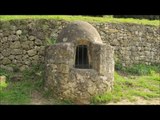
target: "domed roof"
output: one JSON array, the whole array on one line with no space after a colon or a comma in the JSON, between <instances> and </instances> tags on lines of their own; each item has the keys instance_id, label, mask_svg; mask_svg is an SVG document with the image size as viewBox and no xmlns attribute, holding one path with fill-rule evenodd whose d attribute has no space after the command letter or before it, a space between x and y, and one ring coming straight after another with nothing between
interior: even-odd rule
<instances>
[{"instance_id":1,"label":"domed roof","mask_svg":"<svg viewBox=\"0 0 160 120\"><path fill-rule=\"evenodd\" d=\"M86 22L82 21L77 21L73 22L68 25L63 29L62 30L59 35L57 41L58 42L75 42L80 40L84 40L92 42L101 43L102 43L101 37L100 36L96 29L90 24Z\"/></svg>"}]
</instances>

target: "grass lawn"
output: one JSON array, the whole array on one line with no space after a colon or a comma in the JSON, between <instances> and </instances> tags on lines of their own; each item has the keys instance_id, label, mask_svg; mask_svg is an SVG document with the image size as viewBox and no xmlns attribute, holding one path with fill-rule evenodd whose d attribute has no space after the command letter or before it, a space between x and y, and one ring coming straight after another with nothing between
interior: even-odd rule
<instances>
[{"instance_id":1,"label":"grass lawn","mask_svg":"<svg viewBox=\"0 0 160 120\"><path fill-rule=\"evenodd\" d=\"M160 81L159 66L147 66L137 65L131 68L138 68L136 69L142 68L144 68L140 70L142 71L146 70L148 72L139 72L142 73L138 75L134 71L132 75L130 67L130 72L127 71L122 70L115 71L114 78L115 76L114 86L112 91L104 94L95 96L90 103L93 104L109 103L111 102L115 103L120 101L126 99L129 101L134 102L136 97L138 97L142 98L146 100L152 100L152 98L159 98L160 100ZM36 97L40 100L37 101L47 101L42 103L47 104L48 104L49 93L45 93L43 89L43 67L34 67L33 70L27 70L23 72L23 77L21 81L17 81L17 82L10 81L10 78L15 74L9 73L9 72L2 69L0 69L0 76L4 74L7 78L7 82L6 84L2 83L0 85L0 103L3 104L28 104L32 103L33 99L33 95L35 92L40 93L42 97L40 98ZM50 104L70 104L70 102L69 101L63 102L57 101L53 98L50 102Z\"/></svg>"},{"instance_id":2,"label":"grass lawn","mask_svg":"<svg viewBox=\"0 0 160 120\"><path fill-rule=\"evenodd\" d=\"M126 76L120 75L120 73L115 72L115 78L114 87L112 91L104 94L102 95L97 96L93 99L93 103L102 103L113 102L115 103L120 101L124 99L126 99L131 102L134 102L136 99L136 97L140 97L147 100L151 100L153 98L160 98L160 78L158 73L152 73L151 75L139 76L132 76L130 75Z\"/></svg>"},{"instance_id":3,"label":"grass lawn","mask_svg":"<svg viewBox=\"0 0 160 120\"><path fill-rule=\"evenodd\" d=\"M34 91L38 91L41 92L43 86L43 80L42 78L43 74L41 73L42 69L42 68L34 66L32 70L26 70L22 73L23 77L20 81L11 81L11 79L15 74L19 74L18 73L14 73L7 71L3 69L0 69L0 76L4 75L5 76L7 77L7 81L4 86L4 83L1 83L0 86L0 104L25 104L30 103L32 99L32 95Z\"/></svg>"},{"instance_id":4,"label":"grass lawn","mask_svg":"<svg viewBox=\"0 0 160 120\"><path fill-rule=\"evenodd\" d=\"M102 95L95 96L93 99L93 103L99 103L114 102L118 102L125 99L131 102L134 102L138 96L139 97L142 98L146 100L149 100L153 98L159 98L160 100L160 65L148 65L140 64L134 65L130 67L125 68L120 64L119 63L115 65L116 72L115 70L114 78L115 78L113 90Z\"/></svg>"},{"instance_id":5,"label":"grass lawn","mask_svg":"<svg viewBox=\"0 0 160 120\"><path fill-rule=\"evenodd\" d=\"M159 20L153 20L141 19L125 18L113 18L111 15L102 17L98 17L84 16L78 15L80 16L75 15L77 16L65 15L0 15L0 21L16 20L25 19L45 19L49 20L47 19L60 20L65 20L70 21L81 20L91 22L102 22L119 23L133 23L138 24L149 25L158 26L160 25Z\"/></svg>"}]
</instances>

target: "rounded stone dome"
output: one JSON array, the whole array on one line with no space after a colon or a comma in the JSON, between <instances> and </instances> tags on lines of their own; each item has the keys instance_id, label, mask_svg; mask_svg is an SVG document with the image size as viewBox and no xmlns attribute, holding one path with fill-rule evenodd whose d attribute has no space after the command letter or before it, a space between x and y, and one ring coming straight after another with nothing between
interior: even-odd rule
<instances>
[{"instance_id":1,"label":"rounded stone dome","mask_svg":"<svg viewBox=\"0 0 160 120\"><path fill-rule=\"evenodd\" d=\"M57 42L74 42L82 40L86 40L86 41L98 43L102 43L101 37L100 36L96 29L90 24L86 22L82 21L77 21L73 22L69 24L64 28L62 30L59 35L57 39Z\"/></svg>"}]
</instances>

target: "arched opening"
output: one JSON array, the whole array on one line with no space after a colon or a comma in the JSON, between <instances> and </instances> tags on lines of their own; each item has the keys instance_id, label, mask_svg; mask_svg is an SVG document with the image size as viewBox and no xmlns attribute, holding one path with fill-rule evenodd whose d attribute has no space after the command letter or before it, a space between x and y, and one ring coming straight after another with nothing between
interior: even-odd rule
<instances>
[{"instance_id":1,"label":"arched opening","mask_svg":"<svg viewBox=\"0 0 160 120\"><path fill-rule=\"evenodd\" d=\"M90 67L89 62L88 49L87 45L78 45L76 49L76 53L75 66L76 68L89 69Z\"/></svg>"}]
</instances>

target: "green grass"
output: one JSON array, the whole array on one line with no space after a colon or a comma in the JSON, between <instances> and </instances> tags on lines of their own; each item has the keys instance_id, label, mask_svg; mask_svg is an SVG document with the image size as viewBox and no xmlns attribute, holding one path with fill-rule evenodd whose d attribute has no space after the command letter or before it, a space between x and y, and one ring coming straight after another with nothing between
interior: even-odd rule
<instances>
[{"instance_id":1,"label":"green grass","mask_svg":"<svg viewBox=\"0 0 160 120\"><path fill-rule=\"evenodd\" d=\"M23 75L23 77L21 81L19 81L15 82L10 80L11 76L18 73L12 73L4 71L6 70L0 69L0 75L3 75L8 76L7 79L6 86L1 89L0 90L0 103L3 104L26 104L31 102L31 97L32 93L36 90L37 91L43 91L43 71L42 73L43 66L33 66L33 68L31 69L27 69L22 73Z\"/></svg>"},{"instance_id":2,"label":"green grass","mask_svg":"<svg viewBox=\"0 0 160 120\"><path fill-rule=\"evenodd\" d=\"M13 83L9 82L8 85L7 89L3 89L5 90L1 91L0 96L1 100L0 101L1 104L22 104L29 103L30 101L30 96L32 91L31 87L32 89L32 83L30 83L27 81L28 82L24 81L22 82Z\"/></svg>"},{"instance_id":3,"label":"green grass","mask_svg":"<svg viewBox=\"0 0 160 120\"><path fill-rule=\"evenodd\" d=\"M9 77L11 77L13 73L9 72L8 71L4 69L0 69L0 76L4 76L2 75L6 76L7 80L11 78Z\"/></svg>"},{"instance_id":4,"label":"green grass","mask_svg":"<svg viewBox=\"0 0 160 120\"><path fill-rule=\"evenodd\" d=\"M154 20L140 19L126 18L128 19L124 18L113 18L112 16L104 17L96 17L86 16L82 16L78 15L80 16L63 15L0 15L0 20L3 21L14 20L31 19L45 19L62 20L70 21L81 20L91 22L102 22L119 23L132 23L139 24L148 25L159 26L159 20Z\"/></svg>"},{"instance_id":5,"label":"green grass","mask_svg":"<svg viewBox=\"0 0 160 120\"><path fill-rule=\"evenodd\" d=\"M154 72L160 73L160 64L151 65L139 64L135 64L129 67L123 67L121 63L116 63L115 65L115 69L122 72L127 73L134 75L149 75L153 73Z\"/></svg>"},{"instance_id":6,"label":"green grass","mask_svg":"<svg viewBox=\"0 0 160 120\"><path fill-rule=\"evenodd\" d=\"M140 97L144 99L149 100L153 98L160 98L160 75L158 72L158 67L152 66L148 66L146 67L152 71L149 75L148 73L144 75L137 75L129 73L128 73L124 75L124 71L115 71L114 78L115 78L113 90L111 92L107 92L104 94L95 96L92 101L93 104L98 104L110 102L117 102L126 99L132 102L136 100L136 97ZM34 91L37 91L44 94L44 99L48 100L49 98L50 100L51 96L49 92L48 94L44 92L43 86L44 82L43 78L44 74L43 69L44 71L44 66L40 65L39 66L37 65L38 66L33 66L32 69L27 69L22 73L23 77L21 81L14 82L9 79L16 73L7 72L6 70L0 69L0 75L4 75L9 77L7 77L7 82L0 85L0 96L0 104L27 104L31 103L32 99L31 95L32 95ZM72 101L68 100L62 101L57 101L56 99L52 98L50 103L57 104L73 104ZM138 65L133 66L133 67L137 66L138 68ZM142 68L145 69L144 65Z\"/></svg>"},{"instance_id":7,"label":"green grass","mask_svg":"<svg viewBox=\"0 0 160 120\"><path fill-rule=\"evenodd\" d=\"M47 38L46 41L47 41L47 45L52 45L56 43L56 39L54 38L49 38L51 39Z\"/></svg>"},{"instance_id":8,"label":"green grass","mask_svg":"<svg viewBox=\"0 0 160 120\"><path fill-rule=\"evenodd\" d=\"M0 84L0 92L5 88L7 87L7 83L5 81L1 81Z\"/></svg>"},{"instance_id":9,"label":"green grass","mask_svg":"<svg viewBox=\"0 0 160 120\"><path fill-rule=\"evenodd\" d=\"M115 103L121 100L127 99L127 100L131 101L131 102L136 100L136 97L140 97L144 99L148 100L152 98L160 98L160 74L156 72L152 69L152 73L151 74L138 76L136 75L132 76L132 75L123 76L121 72L115 72L114 76L115 78L113 90L104 94L95 96L92 101L94 103L102 103L111 102L115 102Z\"/></svg>"}]
</instances>

